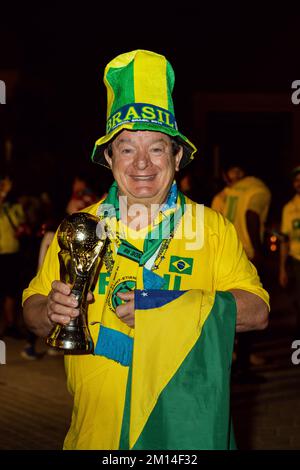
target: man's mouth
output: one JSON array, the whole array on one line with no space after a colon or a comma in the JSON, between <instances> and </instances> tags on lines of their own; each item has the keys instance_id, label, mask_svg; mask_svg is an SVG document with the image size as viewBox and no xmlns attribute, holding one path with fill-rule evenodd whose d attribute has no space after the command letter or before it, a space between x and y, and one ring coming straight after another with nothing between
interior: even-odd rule
<instances>
[{"instance_id":1,"label":"man's mouth","mask_svg":"<svg viewBox=\"0 0 300 470\"><path fill-rule=\"evenodd\" d=\"M155 177L157 175L130 175L132 179L134 179L136 181L152 181Z\"/></svg>"}]
</instances>

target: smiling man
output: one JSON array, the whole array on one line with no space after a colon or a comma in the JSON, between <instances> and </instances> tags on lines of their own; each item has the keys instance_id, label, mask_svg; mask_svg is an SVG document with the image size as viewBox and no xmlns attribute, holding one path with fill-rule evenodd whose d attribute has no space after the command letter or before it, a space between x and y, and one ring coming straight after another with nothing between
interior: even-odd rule
<instances>
[{"instance_id":1,"label":"smiling man","mask_svg":"<svg viewBox=\"0 0 300 470\"><path fill-rule=\"evenodd\" d=\"M90 304L88 314L90 330L95 346L93 355L65 355L65 361L69 391L74 395L72 422L64 444L65 449L234 449L234 442L230 421L230 368L235 331L245 331L265 328L268 320L268 294L262 287L254 267L248 260L231 223L215 212L191 201L179 191L174 179L176 173L193 159L197 148L177 129L172 98L174 72L166 58L150 51L137 50L117 56L105 67L104 78L108 94L107 133L96 142L92 157L93 161L110 168L115 180L105 199L85 210L104 220L109 238L93 296L89 293ZM40 271L24 292L24 316L28 326L38 335L46 337L55 323L65 324L78 315L76 300L70 295L71 287L59 281L58 244L55 237ZM201 228L202 243L191 243Z\"/></svg>"},{"instance_id":2,"label":"smiling man","mask_svg":"<svg viewBox=\"0 0 300 470\"><path fill-rule=\"evenodd\" d=\"M113 142L110 148L105 151L105 158L111 169L118 184L119 190L119 195L127 195L129 206L133 203L140 203L148 205L155 203L161 203L165 201L174 177L175 171L178 171L183 152L181 147L173 141L170 137L159 132L143 131L138 131L134 132L124 130Z\"/></svg>"}]
</instances>

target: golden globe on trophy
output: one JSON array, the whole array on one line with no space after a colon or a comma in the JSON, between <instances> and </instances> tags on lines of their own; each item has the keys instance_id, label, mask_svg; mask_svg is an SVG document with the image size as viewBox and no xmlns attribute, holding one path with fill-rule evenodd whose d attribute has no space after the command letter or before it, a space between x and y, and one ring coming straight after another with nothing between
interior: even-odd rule
<instances>
[{"instance_id":1,"label":"golden globe on trophy","mask_svg":"<svg viewBox=\"0 0 300 470\"><path fill-rule=\"evenodd\" d=\"M72 286L71 294L75 296L78 302L79 316L71 320L68 325L64 325L56 324L46 340L46 343L53 348L64 350L70 354L89 354L93 352L94 348L93 342L88 328L87 311L88 306L86 298L89 291L93 283L100 261L100 254L105 244L106 234L104 229L100 222L98 217L84 212L77 212L65 218L60 225L58 231L58 242L61 249L59 253L60 275L60 280Z\"/></svg>"}]
</instances>

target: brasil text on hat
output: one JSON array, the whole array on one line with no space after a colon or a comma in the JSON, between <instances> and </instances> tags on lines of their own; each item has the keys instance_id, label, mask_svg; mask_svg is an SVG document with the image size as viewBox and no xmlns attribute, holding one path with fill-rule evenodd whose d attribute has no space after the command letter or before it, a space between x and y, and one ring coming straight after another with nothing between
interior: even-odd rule
<instances>
[{"instance_id":1,"label":"brasil text on hat","mask_svg":"<svg viewBox=\"0 0 300 470\"><path fill-rule=\"evenodd\" d=\"M108 166L104 156L104 151L108 143L123 129L132 130L144 130L161 132L177 138L179 142L183 147L183 157L180 165L181 169L192 160L197 149L178 129L175 118L172 94L175 78L174 72L172 67L165 57L154 52L142 50L135 50L118 56L107 64L104 73L104 82L107 88L107 116L106 135L96 141L92 156L92 160L97 163Z\"/></svg>"}]
</instances>

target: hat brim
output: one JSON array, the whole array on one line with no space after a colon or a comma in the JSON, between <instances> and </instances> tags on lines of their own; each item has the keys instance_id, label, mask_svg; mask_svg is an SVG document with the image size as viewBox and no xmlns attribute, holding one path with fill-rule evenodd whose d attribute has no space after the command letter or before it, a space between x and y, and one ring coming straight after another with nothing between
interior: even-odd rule
<instances>
[{"instance_id":1,"label":"hat brim","mask_svg":"<svg viewBox=\"0 0 300 470\"><path fill-rule=\"evenodd\" d=\"M161 132L170 136L175 137L179 140L179 144L183 146L183 156L180 163L180 169L184 167L194 159L194 156L198 149L182 134L178 130L170 128L165 127L158 124L152 123L147 123L137 122L135 123L125 123L117 127L113 131L97 140L95 144L91 158L93 162L97 163L109 168L109 166L106 160L104 155L104 151L110 141L114 139L122 130L138 131L139 130Z\"/></svg>"}]
</instances>

